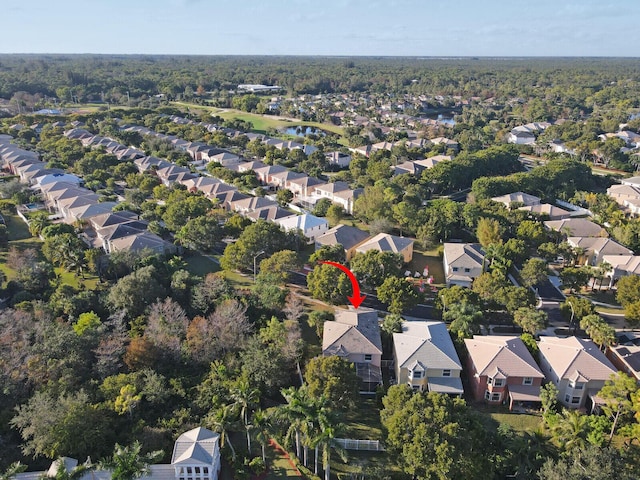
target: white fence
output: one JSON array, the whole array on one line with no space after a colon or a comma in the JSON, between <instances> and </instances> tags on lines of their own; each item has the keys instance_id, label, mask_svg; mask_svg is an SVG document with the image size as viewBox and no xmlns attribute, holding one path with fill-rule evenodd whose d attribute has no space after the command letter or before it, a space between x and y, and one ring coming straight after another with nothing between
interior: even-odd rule
<instances>
[{"instance_id":1,"label":"white fence","mask_svg":"<svg viewBox=\"0 0 640 480\"><path fill-rule=\"evenodd\" d=\"M367 440L347 439L335 438L334 440L338 445L347 450L374 451L383 451L385 450L383 446L380 441L376 440Z\"/></svg>"}]
</instances>

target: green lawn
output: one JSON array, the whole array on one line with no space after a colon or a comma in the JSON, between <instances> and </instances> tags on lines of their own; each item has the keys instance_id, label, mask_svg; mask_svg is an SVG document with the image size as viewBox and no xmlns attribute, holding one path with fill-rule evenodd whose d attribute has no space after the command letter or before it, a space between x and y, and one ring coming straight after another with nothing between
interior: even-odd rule
<instances>
[{"instance_id":1,"label":"green lawn","mask_svg":"<svg viewBox=\"0 0 640 480\"><path fill-rule=\"evenodd\" d=\"M538 415L528 414L500 413L492 413L491 416L498 423L510 425L513 429L519 432L531 432L537 430L540 426L542 422L542 418Z\"/></svg>"},{"instance_id":2,"label":"green lawn","mask_svg":"<svg viewBox=\"0 0 640 480\"><path fill-rule=\"evenodd\" d=\"M297 120L289 120L274 116L255 114L233 109L221 109L217 107L206 106L184 102L170 102L174 105L197 110L207 111L224 119L238 119L252 123L254 132L265 133L269 128L278 129L283 127L302 126L311 126L337 134L341 136L344 134L342 127L330 124Z\"/></svg>"},{"instance_id":3,"label":"green lawn","mask_svg":"<svg viewBox=\"0 0 640 480\"><path fill-rule=\"evenodd\" d=\"M538 429L542 423L542 416L535 414L522 414L509 412L508 407L482 405L478 404L471 407L477 410L486 422L487 426L491 426L496 428L500 424L506 424L510 426L517 432L532 432Z\"/></svg>"},{"instance_id":4,"label":"green lawn","mask_svg":"<svg viewBox=\"0 0 640 480\"><path fill-rule=\"evenodd\" d=\"M349 411L345 416L343 422L346 426L345 434L340 436L347 438L366 440L382 440L382 427L380 419L380 411L375 403L375 399L363 397L357 407Z\"/></svg>"},{"instance_id":5,"label":"green lawn","mask_svg":"<svg viewBox=\"0 0 640 480\"><path fill-rule=\"evenodd\" d=\"M186 254L183 258L187 265L186 269L190 272L189 273L195 276L203 277L210 273L219 271L220 269L219 263L216 262L209 257L196 252L192 252L187 257Z\"/></svg>"}]
</instances>

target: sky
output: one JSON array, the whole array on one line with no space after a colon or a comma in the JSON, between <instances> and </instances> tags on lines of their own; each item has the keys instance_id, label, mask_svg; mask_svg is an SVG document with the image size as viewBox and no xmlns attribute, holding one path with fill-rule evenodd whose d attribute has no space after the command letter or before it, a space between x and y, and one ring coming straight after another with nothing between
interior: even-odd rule
<instances>
[{"instance_id":1,"label":"sky","mask_svg":"<svg viewBox=\"0 0 640 480\"><path fill-rule=\"evenodd\" d=\"M640 56L640 0L232 0L3 0L0 4L0 53L188 54L201 55L305 55L340 56Z\"/></svg>"}]
</instances>

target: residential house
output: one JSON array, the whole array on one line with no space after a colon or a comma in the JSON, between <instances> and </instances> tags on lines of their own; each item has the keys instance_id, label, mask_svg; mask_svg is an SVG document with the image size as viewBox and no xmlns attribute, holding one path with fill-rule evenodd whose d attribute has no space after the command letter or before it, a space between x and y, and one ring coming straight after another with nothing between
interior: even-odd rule
<instances>
[{"instance_id":1,"label":"residential house","mask_svg":"<svg viewBox=\"0 0 640 480\"><path fill-rule=\"evenodd\" d=\"M315 242L315 247L316 251L323 246L333 246L339 244L345 249L345 257L348 262L356 252L356 247L369 238L368 233L355 227L354 227L341 224L329 230L323 235L316 237Z\"/></svg>"},{"instance_id":2,"label":"residential house","mask_svg":"<svg viewBox=\"0 0 640 480\"><path fill-rule=\"evenodd\" d=\"M607 194L619 204L625 207L625 202L630 201L628 200L635 201L640 200L640 185L620 184L622 185L613 185L607 189Z\"/></svg>"},{"instance_id":3,"label":"residential house","mask_svg":"<svg viewBox=\"0 0 640 480\"><path fill-rule=\"evenodd\" d=\"M137 234L119 238L110 241L110 252L127 251L136 251L149 250L159 254L172 254L177 252L176 246L164 240L158 236L148 231L144 231Z\"/></svg>"},{"instance_id":4,"label":"residential house","mask_svg":"<svg viewBox=\"0 0 640 480\"><path fill-rule=\"evenodd\" d=\"M271 179L269 183L276 190L288 188L289 183L297 180L301 180L309 177L303 173L294 172L290 170L285 170L285 171L274 174L270 176Z\"/></svg>"},{"instance_id":5,"label":"residential house","mask_svg":"<svg viewBox=\"0 0 640 480\"><path fill-rule=\"evenodd\" d=\"M526 131L521 131L513 129L507 136L507 142L510 143L520 145L531 145L535 144L536 137L532 132Z\"/></svg>"},{"instance_id":6,"label":"residential house","mask_svg":"<svg viewBox=\"0 0 640 480\"><path fill-rule=\"evenodd\" d=\"M202 427L198 427L180 435L174 445L171 463L175 473L175 480L217 480L221 465L220 456L220 447L219 443L220 435Z\"/></svg>"},{"instance_id":7,"label":"residential house","mask_svg":"<svg viewBox=\"0 0 640 480\"><path fill-rule=\"evenodd\" d=\"M446 326L443 322L427 321L411 321L402 323L402 333L393 333L393 353L396 381L400 385L409 385L412 389L420 391L433 391L461 397L463 393L463 385L460 377L462 366Z\"/></svg>"},{"instance_id":8,"label":"residential house","mask_svg":"<svg viewBox=\"0 0 640 480\"><path fill-rule=\"evenodd\" d=\"M347 154L337 151L325 153L325 157L329 165L335 165L342 168L346 167L350 164L351 160L351 156Z\"/></svg>"},{"instance_id":9,"label":"residential house","mask_svg":"<svg viewBox=\"0 0 640 480\"><path fill-rule=\"evenodd\" d=\"M544 224L546 228L559 232L569 237L608 237L608 231L596 223L583 218L570 218L566 219L545 221Z\"/></svg>"},{"instance_id":10,"label":"residential house","mask_svg":"<svg viewBox=\"0 0 640 480\"><path fill-rule=\"evenodd\" d=\"M611 375L617 372L613 364L592 341L579 338L574 336L566 338L544 336L540 338L539 347L540 366L548 381L552 382L559 389L558 400L564 406L570 408L585 408L589 399L591 410L595 406L597 394Z\"/></svg>"},{"instance_id":11,"label":"residential house","mask_svg":"<svg viewBox=\"0 0 640 480\"><path fill-rule=\"evenodd\" d=\"M412 239L405 237L400 237L384 233L380 233L356 246L355 251L358 253L364 253L370 250L375 250L381 252L387 252L396 253L401 255L405 264L411 262L413 255L413 246L414 242Z\"/></svg>"},{"instance_id":12,"label":"residential house","mask_svg":"<svg viewBox=\"0 0 640 480\"><path fill-rule=\"evenodd\" d=\"M321 185L325 185L326 182L315 177L303 176L303 177L291 179L288 180L286 186L294 195L296 197L301 196L306 197L311 195L315 187Z\"/></svg>"},{"instance_id":13,"label":"residential house","mask_svg":"<svg viewBox=\"0 0 640 480\"><path fill-rule=\"evenodd\" d=\"M256 209L252 211L246 213L245 216L252 221L263 220L271 222L275 222L281 219L292 216L296 216L296 214L290 211L280 207L276 205Z\"/></svg>"},{"instance_id":14,"label":"residential house","mask_svg":"<svg viewBox=\"0 0 640 480\"><path fill-rule=\"evenodd\" d=\"M622 332L617 338L617 345L612 346L607 349L606 356L618 370L622 371L634 378L640 384L640 335L636 332Z\"/></svg>"},{"instance_id":15,"label":"residential house","mask_svg":"<svg viewBox=\"0 0 640 480\"><path fill-rule=\"evenodd\" d=\"M65 207L62 212L65 218L64 223L74 223L82 220L86 220L94 216L110 212L118 204L115 202L101 202L99 203L95 203L79 205L69 205Z\"/></svg>"},{"instance_id":16,"label":"residential house","mask_svg":"<svg viewBox=\"0 0 640 480\"><path fill-rule=\"evenodd\" d=\"M512 193L492 198L493 201L504 204L508 208L510 208L512 203L520 203L524 206L541 205L541 199L536 196L521 192Z\"/></svg>"},{"instance_id":17,"label":"residential house","mask_svg":"<svg viewBox=\"0 0 640 480\"><path fill-rule=\"evenodd\" d=\"M511 411L515 405L527 405L540 402L540 387L545 376L536 363L531 354L520 338L516 336L502 336L498 335L484 336L475 335L472 339L464 339L468 354L467 363L468 376L473 395L476 401L484 400L489 403L508 403Z\"/></svg>"},{"instance_id":18,"label":"residential house","mask_svg":"<svg viewBox=\"0 0 640 480\"><path fill-rule=\"evenodd\" d=\"M139 222L145 222L139 219L139 215L133 212L127 211L119 211L117 212L110 212L95 216L89 219L89 223L92 228L96 230L102 228L120 224L138 221Z\"/></svg>"},{"instance_id":19,"label":"residential house","mask_svg":"<svg viewBox=\"0 0 640 480\"><path fill-rule=\"evenodd\" d=\"M264 167L253 169L259 181L264 185L272 185L272 176L278 173L288 172L288 170L284 167L280 165L267 165Z\"/></svg>"},{"instance_id":20,"label":"residential house","mask_svg":"<svg viewBox=\"0 0 640 480\"><path fill-rule=\"evenodd\" d=\"M620 183L623 185L628 185L638 187L640 187L640 176L635 176L633 177L620 179Z\"/></svg>"},{"instance_id":21,"label":"residential house","mask_svg":"<svg viewBox=\"0 0 640 480\"><path fill-rule=\"evenodd\" d=\"M446 149L447 150L452 150L457 152L459 148L459 144L455 141L444 137L437 137L429 140L434 145L444 145Z\"/></svg>"},{"instance_id":22,"label":"residential house","mask_svg":"<svg viewBox=\"0 0 640 480\"><path fill-rule=\"evenodd\" d=\"M443 260L445 277L447 286L458 285L465 287L471 287L473 280L481 275L484 270L484 252L479 244L475 243L444 243Z\"/></svg>"},{"instance_id":23,"label":"residential house","mask_svg":"<svg viewBox=\"0 0 640 480\"><path fill-rule=\"evenodd\" d=\"M335 320L324 322L322 349L323 356L338 356L352 362L356 368L356 372L362 381L362 390L367 391L373 391L382 381L381 367L382 347L377 310L367 308L357 308L349 307L349 310L341 309L335 309Z\"/></svg>"},{"instance_id":24,"label":"residential house","mask_svg":"<svg viewBox=\"0 0 640 480\"><path fill-rule=\"evenodd\" d=\"M606 274L610 279L610 287L614 285L621 277L632 275L640 275L640 256L628 255L605 255L602 259L603 262L611 265L611 270Z\"/></svg>"},{"instance_id":25,"label":"residential house","mask_svg":"<svg viewBox=\"0 0 640 480\"><path fill-rule=\"evenodd\" d=\"M229 202L229 210L237 212L243 214L260 209L267 207L277 206L277 202L264 197L257 197L249 196L251 197L236 200Z\"/></svg>"},{"instance_id":26,"label":"residential house","mask_svg":"<svg viewBox=\"0 0 640 480\"><path fill-rule=\"evenodd\" d=\"M526 211L536 216L545 217L551 220L558 220L568 218L571 216L571 212L563 209L559 207L546 203L538 203L540 204L519 207L518 210Z\"/></svg>"},{"instance_id":27,"label":"residential house","mask_svg":"<svg viewBox=\"0 0 640 480\"><path fill-rule=\"evenodd\" d=\"M302 214L304 215L291 216L279 219L275 222L278 224L286 231L294 231L299 230L309 241L309 243L313 243L316 238L327 232L328 228L328 223L325 219L309 214Z\"/></svg>"},{"instance_id":28,"label":"residential house","mask_svg":"<svg viewBox=\"0 0 640 480\"><path fill-rule=\"evenodd\" d=\"M139 221L135 221L133 222L121 223L96 229L97 242L104 250L108 255L112 250L112 246L111 242L118 239L141 233L147 229L147 224Z\"/></svg>"},{"instance_id":29,"label":"residential house","mask_svg":"<svg viewBox=\"0 0 640 480\"><path fill-rule=\"evenodd\" d=\"M582 252L577 261L578 264L595 266L601 264L605 255L633 255L633 251L608 238L602 237L568 237L567 241L570 246Z\"/></svg>"}]
</instances>

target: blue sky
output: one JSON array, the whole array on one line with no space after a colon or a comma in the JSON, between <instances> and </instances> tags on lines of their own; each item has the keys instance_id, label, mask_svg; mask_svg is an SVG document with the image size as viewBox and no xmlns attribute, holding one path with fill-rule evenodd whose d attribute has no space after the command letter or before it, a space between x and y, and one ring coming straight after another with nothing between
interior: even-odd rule
<instances>
[{"instance_id":1,"label":"blue sky","mask_svg":"<svg viewBox=\"0 0 640 480\"><path fill-rule=\"evenodd\" d=\"M0 7L0 53L116 53L232 55L385 55L430 56L640 56L640 0L279 0L21 0L2 3Z\"/></svg>"}]
</instances>

